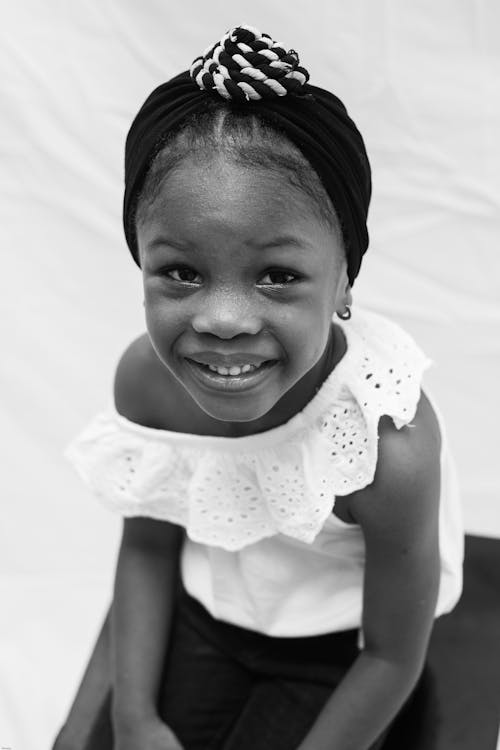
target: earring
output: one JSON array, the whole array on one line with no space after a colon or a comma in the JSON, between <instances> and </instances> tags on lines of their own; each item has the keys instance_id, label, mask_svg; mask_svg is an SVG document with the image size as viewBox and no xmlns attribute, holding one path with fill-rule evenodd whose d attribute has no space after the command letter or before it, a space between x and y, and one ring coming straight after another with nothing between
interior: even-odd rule
<instances>
[{"instance_id":1,"label":"earring","mask_svg":"<svg viewBox=\"0 0 500 750\"><path fill-rule=\"evenodd\" d=\"M351 317L351 312L350 305L346 304L345 307L345 311L341 313L337 313L337 314L339 318L345 321L349 320Z\"/></svg>"}]
</instances>

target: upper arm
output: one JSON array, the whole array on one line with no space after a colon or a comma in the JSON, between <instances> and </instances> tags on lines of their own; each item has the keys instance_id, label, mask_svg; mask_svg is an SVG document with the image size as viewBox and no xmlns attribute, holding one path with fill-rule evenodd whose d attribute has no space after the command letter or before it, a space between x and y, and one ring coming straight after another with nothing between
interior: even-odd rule
<instances>
[{"instance_id":1,"label":"upper arm","mask_svg":"<svg viewBox=\"0 0 500 750\"><path fill-rule=\"evenodd\" d=\"M155 373L157 366L147 334L143 334L134 340L123 353L117 365L114 381L114 400L117 411L127 419L141 425L152 426L151 406L154 401ZM122 544L151 551L160 551L164 553L178 553L183 531L181 527L170 522L141 516L123 518Z\"/></svg>"},{"instance_id":2,"label":"upper arm","mask_svg":"<svg viewBox=\"0 0 500 750\"><path fill-rule=\"evenodd\" d=\"M183 539L183 527L164 520L158 520L150 517L136 516L123 518L122 541L122 547L138 550L149 555L159 555L167 557L176 562L180 551L180 546Z\"/></svg>"},{"instance_id":3,"label":"upper arm","mask_svg":"<svg viewBox=\"0 0 500 750\"><path fill-rule=\"evenodd\" d=\"M366 647L383 656L405 664L418 671L422 666L434 618L440 577L439 532L440 464L440 434L436 416L423 393L412 425L396 429L391 419L382 418L379 425L379 453L374 481L367 492L356 493L351 502L351 513L362 528L366 547L366 561L363 600L363 628Z\"/></svg>"},{"instance_id":4,"label":"upper arm","mask_svg":"<svg viewBox=\"0 0 500 750\"><path fill-rule=\"evenodd\" d=\"M117 365L114 380L114 400L117 411L126 418L139 424L147 424L148 414L148 387L151 387L152 369L152 364L150 351L151 347L147 334L143 334L135 339L124 351Z\"/></svg>"}]
</instances>

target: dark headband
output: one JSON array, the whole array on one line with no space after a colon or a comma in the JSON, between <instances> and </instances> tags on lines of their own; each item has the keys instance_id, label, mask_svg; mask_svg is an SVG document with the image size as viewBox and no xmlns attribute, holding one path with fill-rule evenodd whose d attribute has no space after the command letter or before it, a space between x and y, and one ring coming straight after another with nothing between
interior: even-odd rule
<instances>
[{"instance_id":1,"label":"dark headband","mask_svg":"<svg viewBox=\"0 0 500 750\"><path fill-rule=\"evenodd\" d=\"M177 130L192 116L204 112L215 98L238 112L252 114L284 133L301 151L318 174L331 200L341 224L347 257L348 275L351 287L358 273L369 241L366 223L371 193L371 170L362 137L341 101L331 92L309 84L307 71L298 65L298 55L292 50L287 51L280 45L251 27L243 26L230 31L215 45L194 61L190 71L185 71L156 88L146 100L133 121L126 140L123 218L126 240L135 262L139 265L135 223L136 200L152 162L168 135Z\"/></svg>"}]
</instances>

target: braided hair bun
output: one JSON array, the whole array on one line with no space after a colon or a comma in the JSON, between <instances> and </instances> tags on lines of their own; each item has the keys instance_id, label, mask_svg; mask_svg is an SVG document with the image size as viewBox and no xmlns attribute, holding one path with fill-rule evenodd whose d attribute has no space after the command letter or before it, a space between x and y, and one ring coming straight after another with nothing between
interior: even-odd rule
<instances>
[{"instance_id":1,"label":"braided hair bun","mask_svg":"<svg viewBox=\"0 0 500 750\"><path fill-rule=\"evenodd\" d=\"M371 193L371 170L362 137L341 100L332 92L309 83L309 74L299 63L298 54L276 42L267 34L262 34L251 26L241 25L229 31L192 63L190 70L185 70L156 88L146 99L133 121L127 136L125 152L125 189L123 205L123 222L127 242L136 263L140 265L135 223L136 209L142 186L155 157L164 146L169 136L173 136L198 117L219 111L238 112L238 116L258 118L297 146L320 178L340 223L347 258L349 282L353 284L368 246L367 216Z\"/></svg>"},{"instance_id":2,"label":"braided hair bun","mask_svg":"<svg viewBox=\"0 0 500 750\"><path fill-rule=\"evenodd\" d=\"M299 65L299 55L293 50L287 50L267 34L263 34L250 25L242 25L228 31L221 39L193 61L190 70L191 77L201 89L219 94L222 98L237 101L259 100L284 96L291 93L303 95L303 86L309 79L309 72Z\"/></svg>"}]
</instances>

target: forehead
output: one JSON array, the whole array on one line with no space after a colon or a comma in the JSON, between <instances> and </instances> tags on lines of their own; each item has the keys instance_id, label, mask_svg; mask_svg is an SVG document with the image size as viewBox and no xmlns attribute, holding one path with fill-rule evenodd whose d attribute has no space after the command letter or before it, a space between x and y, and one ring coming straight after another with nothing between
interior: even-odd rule
<instances>
[{"instance_id":1,"label":"forehead","mask_svg":"<svg viewBox=\"0 0 500 750\"><path fill-rule=\"evenodd\" d=\"M222 155L208 158L199 153L183 160L163 178L153 200L138 226L139 233L148 235L158 230L162 226L174 231L196 231L199 225L221 227L227 232L239 230L253 234L272 232L285 227L298 232L318 232L322 223L320 213L312 197L290 182L280 169L249 166L234 161ZM332 229L322 225L322 231L330 235L335 234Z\"/></svg>"}]
</instances>

